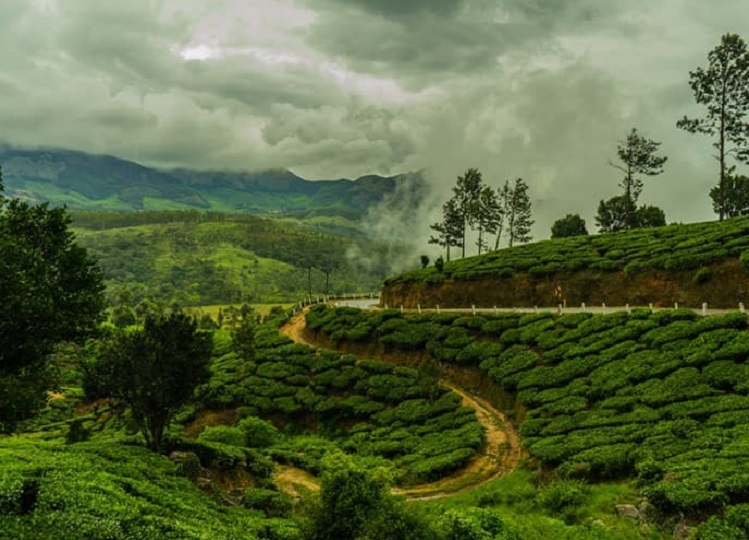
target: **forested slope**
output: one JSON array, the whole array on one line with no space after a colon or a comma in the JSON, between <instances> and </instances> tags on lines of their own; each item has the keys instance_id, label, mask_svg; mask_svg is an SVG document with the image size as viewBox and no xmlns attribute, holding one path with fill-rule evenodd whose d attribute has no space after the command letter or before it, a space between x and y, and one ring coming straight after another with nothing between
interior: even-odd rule
<instances>
[{"instance_id":1,"label":"forested slope","mask_svg":"<svg viewBox=\"0 0 749 540\"><path fill-rule=\"evenodd\" d=\"M110 301L117 302L125 289L132 303L136 304L144 298L151 298L167 305L205 305L230 303L295 301L312 290L313 294L376 290L389 271L388 250L399 249L368 240L328 234L312 228L255 217L193 212L141 212L137 213L77 213L73 216L77 240L96 257L107 279Z\"/></svg>"}]
</instances>

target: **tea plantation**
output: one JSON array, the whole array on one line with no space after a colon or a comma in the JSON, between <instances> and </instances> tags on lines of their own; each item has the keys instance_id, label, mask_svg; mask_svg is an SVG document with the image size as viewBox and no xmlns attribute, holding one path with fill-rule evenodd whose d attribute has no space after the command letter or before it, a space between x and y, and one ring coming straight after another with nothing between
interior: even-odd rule
<instances>
[{"instance_id":1,"label":"tea plantation","mask_svg":"<svg viewBox=\"0 0 749 540\"><path fill-rule=\"evenodd\" d=\"M392 465L399 483L411 484L436 480L459 468L471 458L483 442L483 433L472 409L461 405L459 395L437 385L435 379L415 369L374 361L359 361L353 356L295 344L278 334L278 324L267 324L258 331L255 362L245 363L232 349L229 333L215 332L215 358L211 382L197 390L197 408L217 409L239 407L242 415L255 415L274 420L288 431L323 435L325 439L315 439L318 451L310 450L311 441L295 439L271 448L270 452L275 459L318 473L320 457L333 445L349 453L372 458L374 463Z\"/></svg>"},{"instance_id":2,"label":"tea plantation","mask_svg":"<svg viewBox=\"0 0 749 540\"><path fill-rule=\"evenodd\" d=\"M526 272L532 276L543 276L583 270L606 271L622 271L632 274L649 270L682 270L695 269L729 258L749 259L749 218L741 217L718 222L673 225L657 228L645 228L609 234L552 239L495 251L486 254L445 263L442 272L434 267L413 271L388 280L385 285L396 282L420 282L439 283L449 279L466 280L487 277L509 278L516 273Z\"/></svg>"},{"instance_id":3,"label":"tea plantation","mask_svg":"<svg viewBox=\"0 0 749 540\"><path fill-rule=\"evenodd\" d=\"M749 332L746 314L736 313L700 319L690 310L638 310L602 316L583 314L555 317L550 314L464 317L456 314L403 315L396 311L366 312L348 308L330 309L316 305L308 314L308 329L327 334L334 342L376 342L384 353L425 349L442 364L477 368L513 397L506 410L518 410L515 418L530 454L544 468L562 476L596 481L636 477L642 491L660 511L694 516L720 512L749 499L749 365ZM742 505L730 511L734 521L745 519L748 510Z\"/></svg>"}]
</instances>

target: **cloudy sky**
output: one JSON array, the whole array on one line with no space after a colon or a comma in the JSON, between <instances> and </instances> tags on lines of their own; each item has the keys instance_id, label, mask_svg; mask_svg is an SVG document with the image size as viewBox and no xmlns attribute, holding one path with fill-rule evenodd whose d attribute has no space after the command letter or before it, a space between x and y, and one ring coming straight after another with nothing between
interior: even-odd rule
<instances>
[{"instance_id":1,"label":"cloudy sky","mask_svg":"<svg viewBox=\"0 0 749 540\"><path fill-rule=\"evenodd\" d=\"M674 122L683 115L699 113L687 83L689 70L705 64L706 54L729 31L749 39L749 2L741 0L316 0L1 0L0 5L0 141L23 146L52 146L117 155L152 165L242 169L285 167L307 178L354 177L369 173L391 174L426 168L434 185L443 192L466 167L478 166L490 184L522 175L530 185L538 219L537 236L544 236L553 218L578 211L591 223L597 200L616 194L619 173L606 162L614 157L616 145L633 126L662 143L662 152L669 156L665 175L647 180L641 200L664 207L669 221L695 221L713 218L706 193L717 173L708 138L677 131Z\"/></svg>"}]
</instances>

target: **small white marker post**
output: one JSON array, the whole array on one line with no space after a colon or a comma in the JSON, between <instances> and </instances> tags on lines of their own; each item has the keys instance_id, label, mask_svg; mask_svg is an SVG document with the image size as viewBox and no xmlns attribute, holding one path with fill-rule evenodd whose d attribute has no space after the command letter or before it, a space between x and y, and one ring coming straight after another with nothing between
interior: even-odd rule
<instances>
[{"instance_id":1,"label":"small white marker post","mask_svg":"<svg viewBox=\"0 0 749 540\"><path fill-rule=\"evenodd\" d=\"M436 304L436 308L437 314L440 314L440 308L439 303L437 306Z\"/></svg>"},{"instance_id":2,"label":"small white marker post","mask_svg":"<svg viewBox=\"0 0 749 540\"><path fill-rule=\"evenodd\" d=\"M418 314L421 314L422 312L420 304L417 304L417 308Z\"/></svg>"},{"instance_id":3,"label":"small white marker post","mask_svg":"<svg viewBox=\"0 0 749 540\"><path fill-rule=\"evenodd\" d=\"M602 311L605 315L606 308L606 304L604 303L602 303Z\"/></svg>"},{"instance_id":4,"label":"small white marker post","mask_svg":"<svg viewBox=\"0 0 749 540\"><path fill-rule=\"evenodd\" d=\"M627 304L629 303L625 304L625 309L628 314L632 312L631 311L629 304Z\"/></svg>"},{"instance_id":5,"label":"small white marker post","mask_svg":"<svg viewBox=\"0 0 749 540\"><path fill-rule=\"evenodd\" d=\"M739 304L739 308L740 312L745 313L745 307L743 302L740 302Z\"/></svg>"},{"instance_id":6,"label":"small white marker post","mask_svg":"<svg viewBox=\"0 0 749 540\"><path fill-rule=\"evenodd\" d=\"M649 308L652 314L653 313L654 313L653 303L649 303Z\"/></svg>"},{"instance_id":7,"label":"small white marker post","mask_svg":"<svg viewBox=\"0 0 749 540\"><path fill-rule=\"evenodd\" d=\"M404 309L403 305L400 305L400 311L402 315L404 313Z\"/></svg>"},{"instance_id":8,"label":"small white marker post","mask_svg":"<svg viewBox=\"0 0 749 540\"><path fill-rule=\"evenodd\" d=\"M497 312L497 308L496 304L493 308L493 313L496 314Z\"/></svg>"},{"instance_id":9,"label":"small white marker post","mask_svg":"<svg viewBox=\"0 0 749 540\"><path fill-rule=\"evenodd\" d=\"M679 308L678 303L679 302L675 302L674 305L674 309L678 309Z\"/></svg>"},{"instance_id":10,"label":"small white marker post","mask_svg":"<svg viewBox=\"0 0 749 540\"><path fill-rule=\"evenodd\" d=\"M474 317L476 314L476 309L475 305L472 305L472 313Z\"/></svg>"},{"instance_id":11,"label":"small white marker post","mask_svg":"<svg viewBox=\"0 0 749 540\"><path fill-rule=\"evenodd\" d=\"M534 306L534 310L535 314L538 314L539 313L539 309L538 306Z\"/></svg>"},{"instance_id":12,"label":"small white marker post","mask_svg":"<svg viewBox=\"0 0 749 540\"><path fill-rule=\"evenodd\" d=\"M562 314L562 304L558 304L557 308L558 314L559 315L561 316Z\"/></svg>"},{"instance_id":13,"label":"small white marker post","mask_svg":"<svg viewBox=\"0 0 749 540\"><path fill-rule=\"evenodd\" d=\"M584 301L581 305L581 309L584 311L586 309L586 305Z\"/></svg>"},{"instance_id":14,"label":"small white marker post","mask_svg":"<svg viewBox=\"0 0 749 540\"><path fill-rule=\"evenodd\" d=\"M704 302L702 304L702 315L703 317L707 316L707 314L708 304Z\"/></svg>"}]
</instances>

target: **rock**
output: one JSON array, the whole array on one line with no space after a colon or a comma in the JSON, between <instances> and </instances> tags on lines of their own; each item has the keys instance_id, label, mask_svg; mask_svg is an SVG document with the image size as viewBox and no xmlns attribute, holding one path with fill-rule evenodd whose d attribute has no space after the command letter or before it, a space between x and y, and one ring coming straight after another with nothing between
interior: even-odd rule
<instances>
[{"instance_id":1,"label":"rock","mask_svg":"<svg viewBox=\"0 0 749 540\"><path fill-rule=\"evenodd\" d=\"M647 521L651 522L656 520L658 515L658 511L656 507L650 503L647 499L643 499L640 503L637 508L640 514L640 520Z\"/></svg>"},{"instance_id":2,"label":"rock","mask_svg":"<svg viewBox=\"0 0 749 540\"><path fill-rule=\"evenodd\" d=\"M197 479L197 485L201 490L206 491L212 491L212 484L210 479L205 477L201 477Z\"/></svg>"},{"instance_id":3,"label":"rock","mask_svg":"<svg viewBox=\"0 0 749 540\"><path fill-rule=\"evenodd\" d=\"M617 515L631 519L635 519L636 520L640 518L640 513L638 509L634 505L626 504L621 505L616 505L616 511Z\"/></svg>"},{"instance_id":4,"label":"rock","mask_svg":"<svg viewBox=\"0 0 749 540\"><path fill-rule=\"evenodd\" d=\"M682 521L675 526L673 533L673 540L687 540L695 530L695 527L691 527L687 525Z\"/></svg>"},{"instance_id":5,"label":"rock","mask_svg":"<svg viewBox=\"0 0 749 540\"><path fill-rule=\"evenodd\" d=\"M194 452L174 451L169 454L169 459L176 463L181 473L193 482L197 482L201 467L199 457Z\"/></svg>"}]
</instances>

